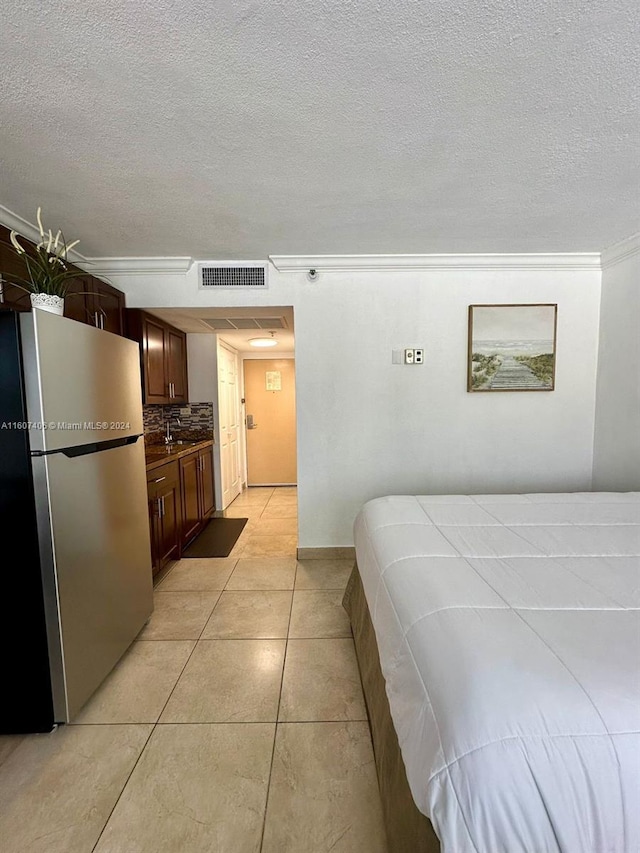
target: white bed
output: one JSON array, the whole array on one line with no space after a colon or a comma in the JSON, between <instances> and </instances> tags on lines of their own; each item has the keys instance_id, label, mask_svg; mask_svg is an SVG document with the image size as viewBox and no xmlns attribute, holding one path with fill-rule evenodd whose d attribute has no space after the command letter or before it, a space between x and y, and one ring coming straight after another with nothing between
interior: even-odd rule
<instances>
[{"instance_id":1,"label":"white bed","mask_svg":"<svg viewBox=\"0 0 640 853\"><path fill-rule=\"evenodd\" d=\"M357 562L376 636L391 714L400 744L411 793L419 810L431 820L444 853L632 853L640 851L640 607L640 492L468 496L390 496L367 502L354 524Z\"/></svg>"}]
</instances>

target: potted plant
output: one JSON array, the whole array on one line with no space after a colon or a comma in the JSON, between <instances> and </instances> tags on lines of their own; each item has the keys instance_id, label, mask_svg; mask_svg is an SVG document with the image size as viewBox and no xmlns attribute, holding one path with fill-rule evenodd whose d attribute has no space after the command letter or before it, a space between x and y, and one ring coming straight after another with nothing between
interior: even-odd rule
<instances>
[{"instance_id":1,"label":"potted plant","mask_svg":"<svg viewBox=\"0 0 640 853\"><path fill-rule=\"evenodd\" d=\"M34 308L39 308L62 315L64 310L64 299L68 291L70 280L79 276L78 272L69 269L68 252L80 242L76 240L68 245L60 230L54 236L51 229L46 232L41 219L41 208L37 209L37 219L41 240L36 246L34 254L28 253L20 243L16 231L11 231L10 236L11 243L16 252L25 262L26 278L6 273L6 281L30 294L31 303Z\"/></svg>"}]
</instances>

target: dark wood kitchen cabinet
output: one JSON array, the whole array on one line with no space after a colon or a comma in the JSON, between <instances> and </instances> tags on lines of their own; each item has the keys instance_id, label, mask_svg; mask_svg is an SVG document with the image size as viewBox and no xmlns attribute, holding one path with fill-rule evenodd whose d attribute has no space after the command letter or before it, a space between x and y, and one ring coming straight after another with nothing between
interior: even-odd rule
<instances>
[{"instance_id":1,"label":"dark wood kitchen cabinet","mask_svg":"<svg viewBox=\"0 0 640 853\"><path fill-rule=\"evenodd\" d=\"M10 284L6 279L13 277L29 280L24 259L18 255L10 242L10 229L0 225L0 308L29 311L31 310L29 294L15 285ZM28 251L33 252L35 247L28 241L20 238L21 245Z\"/></svg>"},{"instance_id":2,"label":"dark wood kitchen cabinet","mask_svg":"<svg viewBox=\"0 0 640 853\"><path fill-rule=\"evenodd\" d=\"M124 335L125 294L111 285L70 264L69 269L78 271L77 277L69 279L64 314L68 318L118 334ZM0 269L9 279L13 276L29 279L24 259L17 254L10 242L10 230L0 225ZM27 311L31 310L29 294L5 281L0 284L0 307ZM29 254L35 253L35 244L20 235L19 242Z\"/></svg>"},{"instance_id":3,"label":"dark wood kitchen cabinet","mask_svg":"<svg viewBox=\"0 0 640 853\"><path fill-rule=\"evenodd\" d=\"M181 544L183 548L202 530L214 508L213 456L211 447L207 447L180 459L180 475L183 517Z\"/></svg>"},{"instance_id":4,"label":"dark wood kitchen cabinet","mask_svg":"<svg viewBox=\"0 0 640 853\"><path fill-rule=\"evenodd\" d=\"M169 561L179 559L183 524L182 519L182 503L180 479L180 466L176 460L148 472L147 481L153 575L157 574Z\"/></svg>"},{"instance_id":5,"label":"dark wood kitchen cabinet","mask_svg":"<svg viewBox=\"0 0 640 853\"><path fill-rule=\"evenodd\" d=\"M107 283L102 281L91 275L83 275L70 281L69 288L65 302L65 316L119 335L124 335L124 320L125 298L123 293Z\"/></svg>"},{"instance_id":6,"label":"dark wood kitchen cabinet","mask_svg":"<svg viewBox=\"0 0 640 853\"><path fill-rule=\"evenodd\" d=\"M127 309L127 335L139 343L141 350L141 369L143 381L143 402L149 404L188 403L186 334L156 317L138 309Z\"/></svg>"}]
</instances>

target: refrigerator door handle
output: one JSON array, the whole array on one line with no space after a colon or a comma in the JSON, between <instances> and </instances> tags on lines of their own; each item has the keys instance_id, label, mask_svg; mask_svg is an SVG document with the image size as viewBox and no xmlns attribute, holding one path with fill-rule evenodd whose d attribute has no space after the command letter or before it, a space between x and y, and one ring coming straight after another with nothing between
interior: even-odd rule
<instances>
[{"instance_id":1,"label":"refrigerator door handle","mask_svg":"<svg viewBox=\"0 0 640 853\"><path fill-rule=\"evenodd\" d=\"M31 456L37 457L44 456L52 456L59 453L69 458L73 458L129 445L135 444L141 436L135 435L126 437L70 447L57 450L47 451L36 450L31 452Z\"/></svg>"}]
</instances>

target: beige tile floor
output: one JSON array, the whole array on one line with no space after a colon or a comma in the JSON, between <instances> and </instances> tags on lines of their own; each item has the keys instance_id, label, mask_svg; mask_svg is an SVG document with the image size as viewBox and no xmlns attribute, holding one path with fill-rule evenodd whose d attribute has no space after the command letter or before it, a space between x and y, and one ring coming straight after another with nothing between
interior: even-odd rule
<instances>
[{"instance_id":1,"label":"beige tile floor","mask_svg":"<svg viewBox=\"0 0 640 853\"><path fill-rule=\"evenodd\" d=\"M226 514L250 519L229 558L183 560L170 567L155 588L155 612L131 649L73 723L48 735L0 738L0 849L5 853L305 853L387 853L371 743L349 622L340 603L352 561L296 561L296 495L294 487L245 491Z\"/></svg>"}]
</instances>

